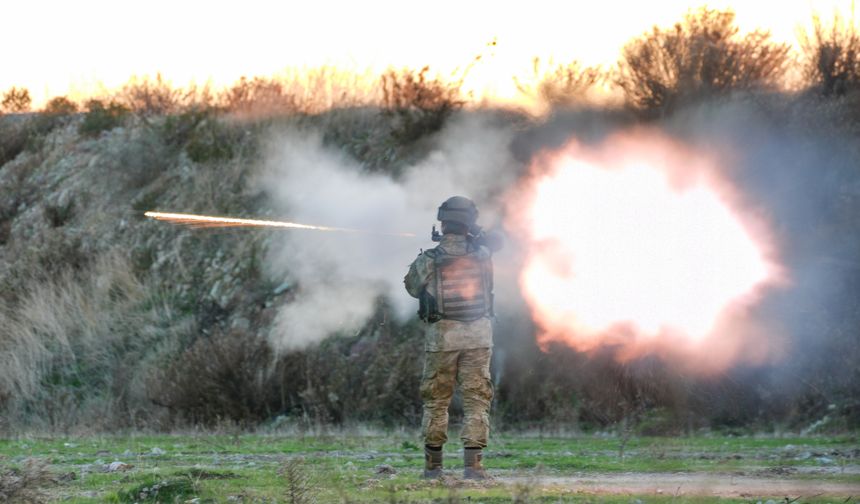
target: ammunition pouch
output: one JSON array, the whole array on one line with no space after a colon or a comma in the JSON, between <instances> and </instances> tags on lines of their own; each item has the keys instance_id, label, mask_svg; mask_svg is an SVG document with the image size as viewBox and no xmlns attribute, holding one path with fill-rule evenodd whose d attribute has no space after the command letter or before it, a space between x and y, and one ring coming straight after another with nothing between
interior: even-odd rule
<instances>
[{"instance_id":1,"label":"ammunition pouch","mask_svg":"<svg viewBox=\"0 0 860 504\"><path fill-rule=\"evenodd\" d=\"M438 310L438 306L435 297L425 290L419 295L419 304L418 315L421 320L428 323L435 323L442 319L442 317Z\"/></svg>"}]
</instances>

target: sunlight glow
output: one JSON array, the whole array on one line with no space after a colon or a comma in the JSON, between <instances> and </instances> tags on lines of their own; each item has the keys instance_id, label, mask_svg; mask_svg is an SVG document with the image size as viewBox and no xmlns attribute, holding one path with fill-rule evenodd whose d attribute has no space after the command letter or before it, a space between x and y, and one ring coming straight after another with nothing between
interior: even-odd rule
<instances>
[{"instance_id":1,"label":"sunlight glow","mask_svg":"<svg viewBox=\"0 0 860 504\"><path fill-rule=\"evenodd\" d=\"M420 68L426 65L443 76L459 73L479 55L482 60L469 71L464 87L475 99L512 100L518 95L512 77L529 77L533 57L565 63L576 59L586 65L612 66L625 42L657 25L670 25L699 4L683 0L651 2L558 2L540 0L523 5L483 1L470 2L440 1L417 10L393 0L366 2L288 2L276 4L255 0L240 3L154 0L150 2L111 2L104 0L69 2L37 0L4 4L0 46L5 48L0 90L15 86L29 87L36 107L52 96L63 95L79 98L117 88L131 77L160 74L175 85L210 83L217 87L231 84L243 76L271 76L290 68L306 68L333 65L341 69L378 74L390 66ZM851 0L787 0L780 2L708 1L710 7L735 9L741 30L771 29L775 40L794 43L797 26L808 24L813 11L828 17L837 7L848 16Z\"/></svg>"}]
</instances>

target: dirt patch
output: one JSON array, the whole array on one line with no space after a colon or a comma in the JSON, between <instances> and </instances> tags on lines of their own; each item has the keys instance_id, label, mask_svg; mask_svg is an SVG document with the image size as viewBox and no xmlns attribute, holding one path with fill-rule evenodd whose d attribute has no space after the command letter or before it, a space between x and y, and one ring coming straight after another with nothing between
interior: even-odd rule
<instances>
[{"instance_id":1,"label":"dirt patch","mask_svg":"<svg viewBox=\"0 0 860 504\"><path fill-rule=\"evenodd\" d=\"M601 494L640 494L686 496L747 497L776 496L793 498L820 496L835 496L848 497L860 495L860 483L832 482L780 477L768 477L764 475L739 475L704 473L636 473L600 474L590 473L581 475L537 477L533 476L496 476L495 480L500 483L514 485L531 485L550 490L563 490Z\"/></svg>"}]
</instances>

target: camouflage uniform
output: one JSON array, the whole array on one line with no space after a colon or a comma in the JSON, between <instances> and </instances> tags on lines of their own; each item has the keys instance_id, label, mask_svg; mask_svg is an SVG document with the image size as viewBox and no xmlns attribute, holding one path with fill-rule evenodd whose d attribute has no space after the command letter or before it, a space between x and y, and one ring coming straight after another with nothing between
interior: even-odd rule
<instances>
[{"instance_id":1,"label":"camouflage uniform","mask_svg":"<svg viewBox=\"0 0 860 504\"><path fill-rule=\"evenodd\" d=\"M485 316L469 322L445 319L426 325L425 338L425 361L420 391L424 404L422 428L426 446L441 446L447 441L448 409L456 384L460 385L462 391L465 420L460 436L466 448L486 448L489 429L489 409L493 394L493 386L491 381L489 367L492 350L492 327L490 318ZM407 291L414 297L418 297L425 289L436 298L435 263L431 253L424 252L412 263L404 280ZM470 246L465 235L445 234L436 250L442 248L449 255L466 255Z\"/></svg>"}]
</instances>

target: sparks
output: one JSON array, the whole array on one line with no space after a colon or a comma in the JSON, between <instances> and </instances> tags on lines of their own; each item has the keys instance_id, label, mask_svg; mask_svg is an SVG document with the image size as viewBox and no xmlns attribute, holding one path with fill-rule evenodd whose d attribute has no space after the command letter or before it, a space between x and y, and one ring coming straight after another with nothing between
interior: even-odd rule
<instances>
[{"instance_id":1,"label":"sparks","mask_svg":"<svg viewBox=\"0 0 860 504\"><path fill-rule=\"evenodd\" d=\"M143 214L150 218L175 224L184 225L194 228L254 227L271 227L336 232L371 234L401 237L416 237L410 233L398 233L378 232L358 229L311 225L291 222L253 219L246 219L229 217L148 211Z\"/></svg>"}]
</instances>

